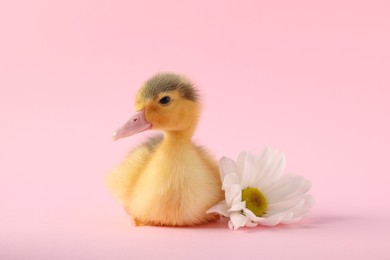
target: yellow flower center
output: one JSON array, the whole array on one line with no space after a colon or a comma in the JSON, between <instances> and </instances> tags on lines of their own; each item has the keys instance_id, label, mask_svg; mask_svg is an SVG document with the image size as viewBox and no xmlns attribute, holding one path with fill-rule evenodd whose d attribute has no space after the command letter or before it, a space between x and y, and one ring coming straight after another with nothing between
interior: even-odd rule
<instances>
[{"instance_id":1,"label":"yellow flower center","mask_svg":"<svg viewBox=\"0 0 390 260\"><path fill-rule=\"evenodd\" d=\"M242 191L242 201L246 201L246 208L247 208L252 211L255 215L259 217L264 214L267 208L267 201L264 195L256 188L249 187Z\"/></svg>"}]
</instances>

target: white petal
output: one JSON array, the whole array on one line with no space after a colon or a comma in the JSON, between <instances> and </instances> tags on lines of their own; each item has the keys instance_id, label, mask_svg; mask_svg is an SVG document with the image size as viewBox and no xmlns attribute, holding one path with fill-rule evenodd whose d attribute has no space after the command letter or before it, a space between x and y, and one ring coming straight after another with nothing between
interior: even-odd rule
<instances>
[{"instance_id":1,"label":"white petal","mask_svg":"<svg viewBox=\"0 0 390 260\"><path fill-rule=\"evenodd\" d=\"M281 223L285 223L286 224L290 223L294 223L298 221L304 216L308 215L310 213L310 209L313 204L313 199L311 195L305 195L300 201L297 205L292 208L287 209L283 212L281 212L276 214L272 214L269 212L266 213L267 217L280 216L282 216L283 221L282 219Z\"/></svg>"},{"instance_id":2,"label":"white petal","mask_svg":"<svg viewBox=\"0 0 390 260\"><path fill-rule=\"evenodd\" d=\"M229 206L233 205L236 202L238 202L242 200L241 194L242 194L241 186L237 184L235 184L228 186L225 190L225 197L226 201Z\"/></svg>"},{"instance_id":3,"label":"white petal","mask_svg":"<svg viewBox=\"0 0 390 260\"><path fill-rule=\"evenodd\" d=\"M208 213L218 213L226 217L229 217L230 213L228 211L229 208L225 200L224 200L220 202L205 212Z\"/></svg>"},{"instance_id":4,"label":"white petal","mask_svg":"<svg viewBox=\"0 0 390 260\"><path fill-rule=\"evenodd\" d=\"M239 177L242 178L242 173L243 175L245 161L247 156L248 152L244 152L246 151L240 153L237 159L237 166Z\"/></svg>"},{"instance_id":5,"label":"white petal","mask_svg":"<svg viewBox=\"0 0 390 260\"><path fill-rule=\"evenodd\" d=\"M283 153L279 151L270 150L269 148L266 148L263 152L261 156L259 158L257 162L258 166L256 167L260 168L260 170L262 189L266 187L269 183L279 179L281 176L283 172L285 165L285 158Z\"/></svg>"},{"instance_id":6,"label":"white petal","mask_svg":"<svg viewBox=\"0 0 390 260\"><path fill-rule=\"evenodd\" d=\"M255 227L259 224L257 222L249 221L248 221L245 226L246 227Z\"/></svg>"},{"instance_id":7,"label":"white petal","mask_svg":"<svg viewBox=\"0 0 390 260\"><path fill-rule=\"evenodd\" d=\"M254 166L255 160L254 156L250 153L246 153L246 157L244 158L242 174L241 181L241 185L244 190L250 186L254 186L254 181L256 177L256 175L253 170L254 170Z\"/></svg>"},{"instance_id":8,"label":"white petal","mask_svg":"<svg viewBox=\"0 0 390 260\"><path fill-rule=\"evenodd\" d=\"M246 208L243 209L245 215L252 221L257 222L258 222L264 219L265 218L259 217L258 217L250 210Z\"/></svg>"},{"instance_id":9,"label":"white petal","mask_svg":"<svg viewBox=\"0 0 390 260\"><path fill-rule=\"evenodd\" d=\"M286 199L291 198L295 195L303 193L302 192L301 187L303 187L306 183L305 179L300 176L292 175L284 175L281 179L268 187L267 189L263 190L263 192L270 204L271 203L281 201Z\"/></svg>"},{"instance_id":10,"label":"white petal","mask_svg":"<svg viewBox=\"0 0 390 260\"><path fill-rule=\"evenodd\" d=\"M254 187L258 187L261 180L262 179L265 172L264 170L265 168L265 162L267 158L268 155L264 153L268 153L268 151L269 150L265 149L262 155L255 160L253 170L255 176L254 183Z\"/></svg>"},{"instance_id":11,"label":"white petal","mask_svg":"<svg viewBox=\"0 0 390 260\"><path fill-rule=\"evenodd\" d=\"M274 180L278 180L282 175L283 171L285 167L285 157L283 153L279 151L276 151L272 159L270 170L272 173L273 178Z\"/></svg>"},{"instance_id":12,"label":"white petal","mask_svg":"<svg viewBox=\"0 0 390 260\"><path fill-rule=\"evenodd\" d=\"M306 207L310 208L314 206L316 201L315 202L315 198L312 195L308 194L305 197L305 203Z\"/></svg>"},{"instance_id":13,"label":"white petal","mask_svg":"<svg viewBox=\"0 0 390 260\"><path fill-rule=\"evenodd\" d=\"M241 201L234 203L230 209L228 209L229 212L234 211L242 211L246 206L246 202L244 201Z\"/></svg>"},{"instance_id":14,"label":"white petal","mask_svg":"<svg viewBox=\"0 0 390 260\"><path fill-rule=\"evenodd\" d=\"M293 175L288 174L287 175L283 175L280 179L271 183L268 187L264 188L262 188L262 192L264 193L268 193L281 186L286 183L291 183L291 178L295 178L291 176Z\"/></svg>"},{"instance_id":15,"label":"white petal","mask_svg":"<svg viewBox=\"0 0 390 260\"><path fill-rule=\"evenodd\" d=\"M227 157L222 157L219 162L219 168L221 179L222 180L224 179L226 175L233 173L238 173L238 171L236 163L234 161Z\"/></svg>"},{"instance_id":16,"label":"white petal","mask_svg":"<svg viewBox=\"0 0 390 260\"><path fill-rule=\"evenodd\" d=\"M235 184L240 184L240 180L236 173L231 173L229 174L228 174L224 177L222 187L223 191L224 190L229 186Z\"/></svg>"},{"instance_id":17,"label":"white petal","mask_svg":"<svg viewBox=\"0 0 390 260\"><path fill-rule=\"evenodd\" d=\"M292 224L296 223L301 220L301 217L296 217L298 218L292 218L283 220L279 223L284 224Z\"/></svg>"},{"instance_id":18,"label":"white petal","mask_svg":"<svg viewBox=\"0 0 390 260\"><path fill-rule=\"evenodd\" d=\"M284 200L277 202L268 204L267 209L267 213L272 214L277 214L283 212L287 210L292 209L299 205L303 203L304 199L304 196L298 196L293 198L285 200Z\"/></svg>"},{"instance_id":19,"label":"white petal","mask_svg":"<svg viewBox=\"0 0 390 260\"><path fill-rule=\"evenodd\" d=\"M302 185L298 190L297 188L296 194L304 194L308 192L310 190L311 186L311 182L306 179L304 179L304 181ZM293 195L295 195L294 193Z\"/></svg>"},{"instance_id":20,"label":"white petal","mask_svg":"<svg viewBox=\"0 0 390 260\"><path fill-rule=\"evenodd\" d=\"M234 229L234 226L232 221L230 220L229 219L228 225L230 230Z\"/></svg>"},{"instance_id":21,"label":"white petal","mask_svg":"<svg viewBox=\"0 0 390 260\"><path fill-rule=\"evenodd\" d=\"M275 152L268 149L263 153L262 158L263 156L263 166L260 174L261 176L259 180L258 186L260 190L261 190L265 189L268 185L274 181L275 179L273 175L272 168L273 158L275 154Z\"/></svg>"},{"instance_id":22,"label":"white petal","mask_svg":"<svg viewBox=\"0 0 390 260\"><path fill-rule=\"evenodd\" d=\"M297 182L296 189L290 193L289 194L286 198L291 198L295 196L298 196L303 195L309 191L311 187L311 183L307 180L305 179L301 176L293 175L294 174L289 174L284 176L289 177L293 179ZM298 184L299 182L300 184L300 185Z\"/></svg>"},{"instance_id":23,"label":"white petal","mask_svg":"<svg viewBox=\"0 0 390 260\"><path fill-rule=\"evenodd\" d=\"M259 157L260 159L264 159L262 160L264 161L268 160L266 159L269 155L270 153L270 149L269 147L265 147L261 153Z\"/></svg>"},{"instance_id":24,"label":"white petal","mask_svg":"<svg viewBox=\"0 0 390 260\"><path fill-rule=\"evenodd\" d=\"M278 215L274 215L276 216L272 216L268 218L265 218L257 223L261 224L259 225L270 226L274 226L278 224L282 221L283 217Z\"/></svg>"},{"instance_id":25,"label":"white petal","mask_svg":"<svg viewBox=\"0 0 390 260\"><path fill-rule=\"evenodd\" d=\"M311 195L307 194L306 196L305 194L304 200L301 205L298 206L292 209L292 214L293 212L294 217L302 217L308 215L310 212L311 207L314 205L314 199Z\"/></svg>"},{"instance_id":26,"label":"white petal","mask_svg":"<svg viewBox=\"0 0 390 260\"><path fill-rule=\"evenodd\" d=\"M230 220L232 223L233 228L236 230L240 227L241 227L245 226L248 220L248 218L242 214L240 213L232 213L230 216Z\"/></svg>"},{"instance_id":27,"label":"white petal","mask_svg":"<svg viewBox=\"0 0 390 260\"><path fill-rule=\"evenodd\" d=\"M268 160L269 156L269 149L267 148L265 149L264 149L262 153L258 159L256 161L256 166L255 166L257 174L260 177L262 177L265 172L264 170Z\"/></svg>"}]
</instances>

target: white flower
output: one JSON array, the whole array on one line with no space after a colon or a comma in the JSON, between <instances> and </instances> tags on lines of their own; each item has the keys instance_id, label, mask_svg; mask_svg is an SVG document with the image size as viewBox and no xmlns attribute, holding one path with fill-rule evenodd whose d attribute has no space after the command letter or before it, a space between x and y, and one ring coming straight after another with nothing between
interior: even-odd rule
<instances>
[{"instance_id":1,"label":"white flower","mask_svg":"<svg viewBox=\"0 0 390 260\"><path fill-rule=\"evenodd\" d=\"M314 200L311 195L306 194L310 188L310 183L303 177L291 174L282 174L285 164L284 156L281 152L265 149L259 158L250 153L244 152L239 155L237 162L225 157L220 160L220 172L222 183L222 188L225 192L225 199L207 211L207 213L216 212L226 217L230 217L229 224L229 228L235 230L242 226L251 227L259 225L274 226L280 223L285 224L294 223L300 220L303 216L307 215L314 202Z\"/></svg>"}]
</instances>

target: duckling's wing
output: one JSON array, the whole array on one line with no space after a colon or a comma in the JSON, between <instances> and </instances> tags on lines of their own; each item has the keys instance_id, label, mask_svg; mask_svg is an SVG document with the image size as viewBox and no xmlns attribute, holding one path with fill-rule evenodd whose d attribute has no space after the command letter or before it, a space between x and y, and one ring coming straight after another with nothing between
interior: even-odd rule
<instances>
[{"instance_id":1,"label":"duckling's wing","mask_svg":"<svg viewBox=\"0 0 390 260\"><path fill-rule=\"evenodd\" d=\"M106 183L109 189L111 190L115 197L125 204L127 199L131 194L132 189L140 176L155 150L162 140L162 136L155 136L150 138L144 143L140 145L131 151L122 163L111 171L106 177Z\"/></svg>"},{"instance_id":2,"label":"duckling's wing","mask_svg":"<svg viewBox=\"0 0 390 260\"><path fill-rule=\"evenodd\" d=\"M195 145L195 147L198 153L203 161L212 172L213 173L213 177L220 181L220 178L218 165L216 161L210 153L205 148L201 146Z\"/></svg>"}]
</instances>

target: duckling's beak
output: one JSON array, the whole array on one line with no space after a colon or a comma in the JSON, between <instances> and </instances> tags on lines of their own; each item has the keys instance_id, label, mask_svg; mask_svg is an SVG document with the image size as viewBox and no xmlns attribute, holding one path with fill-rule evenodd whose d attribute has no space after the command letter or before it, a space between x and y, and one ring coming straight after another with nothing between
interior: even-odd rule
<instances>
[{"instance_id":1,"label":"duckling's beak","mask_svg":"<svg viewBox=\"0 0 390 260\"><path fill-rule=\"evenodd\" d=\"M147 122L146 118L145 117L144 110L143 110L136 112L125 124L116 131L113 134L113 140L115 141L121 138L127 137L135 134L144 131L151 129L152 127L151 123Z\"/></svg>"}]
</instances>

